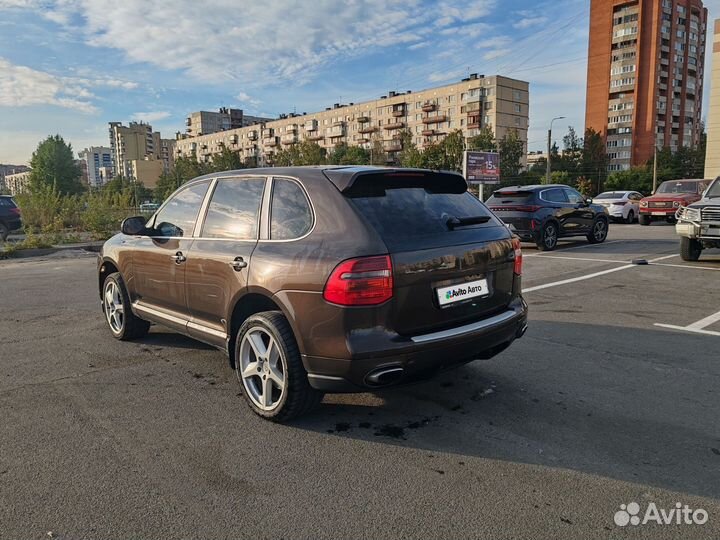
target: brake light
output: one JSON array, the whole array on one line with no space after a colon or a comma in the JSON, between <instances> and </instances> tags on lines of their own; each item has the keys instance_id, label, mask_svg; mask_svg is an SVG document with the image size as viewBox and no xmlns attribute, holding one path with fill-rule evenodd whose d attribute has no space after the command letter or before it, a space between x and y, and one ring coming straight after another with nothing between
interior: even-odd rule
<instances>
[{"instance_id":1,"label":"brake light","mask_svg":"<svg viewBox=\"0 0 720 540\"><path fill-rule=\"evenodd\" d=\"M10 208L10 213L18 215L22 214L21 213L20 209L17 207L13 207L15 208Z\"/></svg>"},{"instance_id":2,"label":"brake light","mask_svg":"<svg viewBox=\"0 0 720 540\"><path fill-rule=\"evenodd\" d=\"M393 288L392 265L390 255L352 259L341 262L333 271L328 279L324 289L323 296L326 301L343 306L354 306L377 305L385 302L393 297Z\"/></svg>"},{"instance_id":3,"label":"brake light","mask_svg":"<svg viewBox=\"0 0 720 540\"><path fill-rule=\"evenodd\" d=\"M612 202L612 205L617 206L623 206L627 204L627 201L618 201L616 202Z\"/></svg>"},{"instance_id":4,"label":"brake light","mask_svg":"<svg viewBox=\"0 0 720 540\"><path fill-rule=\"evenodd\" d=\"M515 253L514 266L514 274L521 276L522 274L523 259L520 240L519 238L512 238L512 245Z\"/></svg>"},{"instance_id":5,"label":"brake light","mask_svg":"<svg viewBox=\"0 0 720 540\"><path fill-rule=\"evenodd\" d=\"M491 211L505 211L524 212L533 213L543 207L535 205L507 205L509 206L495 207L491 207Z\"/></svg>"}]
</instances>

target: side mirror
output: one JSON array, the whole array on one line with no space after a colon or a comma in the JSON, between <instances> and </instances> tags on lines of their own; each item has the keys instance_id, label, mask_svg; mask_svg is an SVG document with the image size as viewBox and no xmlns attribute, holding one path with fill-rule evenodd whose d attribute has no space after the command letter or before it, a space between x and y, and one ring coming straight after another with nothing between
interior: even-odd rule
<instances>
[{"instance_id":1,"label":"side mirror","mask_svg":"<svg viewBox=\"0 0 720 540\"><path fill-rule=\"evenodd\" d=\"M585 202L588 206L592 204L593 200L592 198L587 198L586 197Z\"/></svg>"},{"instance_id":2,"label":"side mirror","mask_svg":"<svg viewBox=\"0 0 720 540\"><path fill-rule=\"evenodd\" d=\"M136 216L127 218L122 222L121 227L121 231L123 234L133 236L141 234L145 229L146 221L145 217L141 216Z\"/></svg>"}]
</instances>

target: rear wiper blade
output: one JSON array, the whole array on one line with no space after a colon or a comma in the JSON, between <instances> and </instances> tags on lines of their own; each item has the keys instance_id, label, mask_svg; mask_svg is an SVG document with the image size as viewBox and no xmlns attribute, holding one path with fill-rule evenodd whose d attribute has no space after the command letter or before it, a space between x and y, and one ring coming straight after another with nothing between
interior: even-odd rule
<instances>
[{"instance_id":1,"label":"rear wiper blade","mask_svg":"<svg viewBox=\"0 0 720 540\"><path fill-rule=\"evenodd\" d=\"M453 217L447 220L446 224L451 231L458 227L467 226L486 223L491 220L491 216L477 216L475 217L467 217L461 218Z\"/></svg>"}]
</instances>

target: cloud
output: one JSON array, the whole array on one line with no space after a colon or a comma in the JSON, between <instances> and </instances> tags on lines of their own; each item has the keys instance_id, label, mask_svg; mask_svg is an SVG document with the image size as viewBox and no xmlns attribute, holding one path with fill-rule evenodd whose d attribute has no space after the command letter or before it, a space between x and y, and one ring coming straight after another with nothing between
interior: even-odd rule
<instances>
[{"instance_id":1,"label":"cloud","mask_svg":"<svg viewBox=\"0 0 720 540\"><path fill-rule=\"evenodd\" d=\"M253 107L257 107L262 104L262 101L251 97L250 95L242 91L237 94L236 99L242 104L249 105Z\"/></svg>"},{"instance_id":2,"label":"cloud","mask_svg":"<svg viewBox=\"0 0 720 540\"><path fill-rule=\"evenodd\" d=\"M512 49L496 49L488 52L483 55L483 59L488 61L498 59L502 57L506 56L512 52Z\"/></svg>"},{"instance_id":3,"label":"cloud","mask_svg":"<svg viewBox=\"0 0 720 540\"><path fill-rule=\"evenodd\" d=\"M120 50L129 61L150 64L165 70L178 70L208 84L223 84L241 80L250 87L261 87L282 78L301 84L310 80L326 65L372 54L384 48L400 45L418 45L434 37L438 27L472 23L489 14L497 4L497 0L442 0L430 8L421 0L389 3L385 0L290 2L283 0L266 0L262 2L243 2L242 10L234 0L214 0L211 4L189 0L176 0L172 5L172 28L168 28L167 11L147 8L146 0L124 0L120 2L105 0L0 0L0 6L30 9L62 26L92 46ZM479 32L480 27L467 27L466 32Z\"/></svg>"},{"instance_id":4,"label":"cloud","mask_svg":"<svg viewBox=\"0 0 720 540\"><path fill-rule=\"evenodd\" d=\"M171 116L171 113L166 111L148 111L146 112L137 112L132 115L131 119L135 121L140 122L150 123L165 119Z\"/></svg>"},{"instance_id":5,"label":"cloud","mask_svg":"<svg viewBox=\"0 0 720 540\"><path fill-rule=\"evenodd\" d=\"M459 79L465 76L465 70L460 69L444 72L436 72L432 73L428 76L428 80L432 82L442 82L453 79Z\"/></svg>"},{"instance_id":6,"label":"cloud","mask_svg":"<svg viewBox=\"0 0 720 540\"><path fill-rule=\"evenodd\" d=\"M491 38L478 42L475 47L481 49L490 48L494 48L494 49L506 47L512 43L512 41L509 37L505 36L499 36Z\"/></svg>"},{"instance_id":7,"label":"cloud","mask_svg":"<svg viewBox=\"0 0 720 540\"><path fill-rule=\"evenodd\" d=\"M540 25L545 24L548 20L548 18L543 16L539 16L537 17L528 17L524 18L513 24L513 27L517 29L526 29L531 27Z\"/></svg>"},{"instance_id":8,"label":"cloud","mask_svg":"<svg viewBox=\"0 0 720 540\"><path fill-rule=\"evenodd\" d=\"M53 105L89 114L96 113L97 109L90 101L96 96L89 90L87 82L78 79L59 77L52 74L27 67L13 64L0 56L0 106L13 107L19 107L39 105Z\"/></svg>"}]
</instances>

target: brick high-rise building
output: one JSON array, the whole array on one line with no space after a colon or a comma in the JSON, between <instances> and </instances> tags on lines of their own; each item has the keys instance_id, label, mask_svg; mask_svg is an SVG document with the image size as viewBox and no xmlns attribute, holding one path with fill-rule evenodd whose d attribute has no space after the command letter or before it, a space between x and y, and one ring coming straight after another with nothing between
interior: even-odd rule
<instances>
[{"instance_id":1,"label":"brick high-rise building","mask_svg":"<svg viewBox=\"0 0 720 540\"><path fill-rule=\"evenodd\" d=\"M644 164L653 156L654 148L692 146L699 142L703 83L707 12L701 0L591 0L586 112L586 127L600 132L606 140L610 171L625 170L631 166Z\"/></svg>"}]
</instances>

